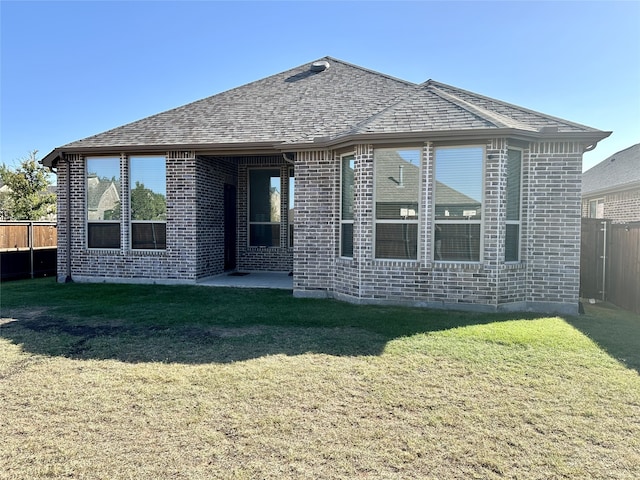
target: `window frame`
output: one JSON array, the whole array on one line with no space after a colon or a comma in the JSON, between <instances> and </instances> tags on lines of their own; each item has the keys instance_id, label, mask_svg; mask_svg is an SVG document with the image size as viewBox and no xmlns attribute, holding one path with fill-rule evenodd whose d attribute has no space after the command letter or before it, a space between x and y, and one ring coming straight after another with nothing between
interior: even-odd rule
<instances>
[{"instance_id":1,"label":"window frame","mask_svg":"<svg viewBox=\"0 0 640 480\"><path fill-rule=\"evenodd\" d=\"M523 149L515 147L509 147L507 150L507 156L506 175L505 188L508 188L508 169L509 165L508 154L509 150L520 152L520 175L519 177L518 220L509 220L507 217L507 199L508 190L506 190L505 197L505 240L504 244L505 248L505 253L504 262L510 264L516 264L521 262L522 256L521 248L522 246L522 222L523 202L523 198L524 154ZM506 229L508 225L518 225L517 250L517 256L516 260L507 260L506 255L507 250L506 247L507 234Z\"/></svg>"},{"instance_id":2,"label":"window frame","mask_svg":"<svg viewBox=\"0 0 640 480\"><path fill-rule=\"evenodd\" d=\"M288 248L294 248L295 212L295 170L293 166L287 169L288 175L287 202L287 236ZM290 213L293 209L294 214L292 220ZM291 187L293 183L293 190Z\"/></svg>"},{"instance_id":3,"label":"window frame","mask_svg":"<svg viewBox=\"0 0 640 480\"><path fill-rule=\"evenodd\" d=\"M480 264L484 261L484 242L486 195L486 170L487 150L486 145L480 144L460 144L456 145L441 145L433 147L433 165L432 186L433 192L431 217L432 221L431 233L432 245L432 249L431 258L434 263L443 264L460 264L462 265L471 264L475 265ZM436 218L437 173L438 164L437 157L438 150L442 150L465 149L478 148L482 150L482 155L481 159L482 163L481 170L481 214L480 219L474 220L441 220ZM435 235L438 224L447 225L479 225L479 245L478 260L459 260L437 259L436 256L437 251Z\"/></svg>"},{"instance_id":4,"label":"window frame","mask_svg":"<svg viewBox=\"0 0 640 480\"><path fill-rule=\"evenodd\" d=\"M375 260L386 261L394 261L415 262L419 259L421 254L420 241L420 203L423 168L423 152L421 146L400 146L398 147L386 147L374 149L373 160L373 168L374 172L373 179L373 254ZM408 220L380 219L377 218L377 173L376 152L383 151L408 151L413 150L418 151L418 188L416 194L416 201L417 209L415 219ZM416 246L416 258L377 257L377 230L378 224L416 225L416 236L415 240ZM405 188L402 177L396 188Z\"/></svg>"},{"instance_id":5,"label":"window frame","mask_svg":"<svg viewBox=\"0 0 640 480\"><path fill-rule=\"evenodd\" d=\"M122 221L122 202L123 196L122 173L122 160L120 156L110 155L106 156L88 156L84 157L84 183L85 193L84 197L85 207L85 240L87 250L96 251L118 251L122 249ZM120 202L120 218L115 220L107 220L89 219L89 190L88 186L89 172L89 162L92 160L116 160L118 165L118 180L120 184L118 191ZM117 246L109 247L96 247L90 246L90 234L91 224L102 225L118 225L118 242Z\"/></svg>"},{"instance_id":6,"label":"window frame","mask_svg":"<svg viewBox=\"0 0 640 480\"><path fill-rule=\"evenodd\" d=\"M344 225L352 225L351 229L352 233L352 248L354 244L353 238L355 238L355 234L353 225L355 224L355 170L355 152L340 154L340 160L339 164L340 174L339 203L340 224L339 231L339 257L347 259L353 259L353 250L351 255L345 255L343 251L343 241ZM343 220L343 190L344 186L343 163L350 156L354 163L353 173L354 171L353 180L353 218L349 220Z\"/></svg>"},{"instance_id":7,"label":"window frame","mask_svg":"<svg viewBox=\"0 0 640 480\"><path fill-rule=\"evenodd\" d=\"M600 198L596 198L589 200L588 205L588 218L603 219L604 219L604 207L605 201L604 197L598 197ZM598 216L598 206L601 202L602 206L602 216ZM595 207L595 214L593 217L591 208L593 204Z\"/></svg>"},{"instance_id":8,"label":"window frame","mask_svg":"<svg viewBox=\"0 0 640 480\"><path fill-rule=\"evenodd\" d=\"M161 155L129 155L127 158L128 188L127 192L128 204L129 247L132 251L139 252L150 252L167 251L166 238L167 220L161 221L163 220L132 220L131 195L134 184L131 171L133 160L139 158L156 159L164 161L165 171L165 203L166 201L166 193L167 177L166 173L167 161L166 157ZM165 239L164 248L140 248L134 247L134 237L133 233L134 229L134 224L159 224L164 225L164 233ZM168 212L165 208L165 218Z\"/></svg>"},{"instance_id":9,"label":"window frame","mask_svg":"<svg viewBox=\"0 0 640 480\"><path fill-rule=\"evenodd\" d=\"M259 167L247 167L247 209L246 213L247 217L247 248L267 248L271 249L278 248L282 248L282 226L283 222L282 209L282 199L283 185L282 170L280 166L263 166ZM279 186L279 190L281 197L279 208L280 216L280 220L277 222L261 222L251 221L251 171L268 170L277 171L280 184ZM278 225L278 245L251 245L251 229L252 225Z\"/></svg>"}]
</instances>

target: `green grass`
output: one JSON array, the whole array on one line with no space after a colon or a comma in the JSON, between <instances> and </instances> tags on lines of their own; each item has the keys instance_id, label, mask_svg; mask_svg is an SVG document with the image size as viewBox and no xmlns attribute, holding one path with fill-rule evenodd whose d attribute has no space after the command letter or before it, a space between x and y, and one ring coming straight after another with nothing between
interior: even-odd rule
<instances>
[{"instance_id":1,"label":"green grass","mask_svg":"<svg viewBox=\"0 0 640 480\"><path fill-rule=\"evenodd\" d=\"M640 318L606 306L587 306L587 315L565 318L515 314L483 314L386 307L362 307L326 300L295 299L283 291L120 285L57 284L50 280L2 283L0 333L0 478L158 479L261 478L618 479L640 479Z\"/></svg>"}]
</instances>

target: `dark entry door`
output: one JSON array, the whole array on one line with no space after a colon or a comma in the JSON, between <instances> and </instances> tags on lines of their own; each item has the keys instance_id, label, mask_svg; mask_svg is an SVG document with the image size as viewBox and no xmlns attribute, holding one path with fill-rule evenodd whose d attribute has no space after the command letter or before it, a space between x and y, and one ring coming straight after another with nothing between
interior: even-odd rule
<instances>
[{"instance_id":1,"label":"dark entry door","mask_svg":"<svg viewBox=\"0 0 640 480\"><path fill-rule=\"evenodd\" d=\"M226 271L236 269L236 241L237 237L236 202L236 188L234 185L224 184L224 268Z\"/></svg>"}]
</instances>

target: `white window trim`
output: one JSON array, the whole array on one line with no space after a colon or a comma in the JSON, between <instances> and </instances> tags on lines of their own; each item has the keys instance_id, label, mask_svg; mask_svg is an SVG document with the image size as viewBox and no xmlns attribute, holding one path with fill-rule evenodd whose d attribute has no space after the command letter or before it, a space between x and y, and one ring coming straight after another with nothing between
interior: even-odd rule
<instances>
[{"instance_id":1,"label":"white window trim","mask_svg":"<svg viewBox=\"0 0 640 480\"><path fill-rule=\"evenodd\" d=\"M106 156L90 156L84 157L84 196L85 246L87 250L94 252L98 251L113 252L121 251L122 247L122 218L117 220L90 220L88 217L89 212L88 189L88 166L89 160L118 160L118 170L121 178L121 159L120 156L108 155ZM116 224L120 225L119 246L111 248L105 247L89 247L89 224ZM122 210L122 177L120 180L120 192L121 212Z\"/></svg>"},{"instance_id":2,"label":"white window trim","mask_svg":"<svg viewBox=\"0 0 640 480\"><path fill-rule=\"evenodd\" d=\"M517 256L517 260L506 260L506 226L505 229L505 240L504 244L505 248L505 264L519 264L522 260L522 254L521 250L522 244L522 224L523 198L524 158L524 153L523 149L515 147L508 147L507 152L507 173L508 171L508 150L520 151L520 164L519 195L519 211L518 220L510 220L506 219L506 207L505 210L505 225L518 225L518 237ZM506 206L506 199L505 201L505 208Z\"/></svg>"},{"instance_id":3,"label":"white window trim","mask_svg":"<svg viewBox=\"0 0 640 480\"><path fill-rule=\"evenodd\" d=\"M282 170L281 166L262 166L260 167L248 167L246 175L247 175L247 206L246 210L247 232L247 236L246 240L247 244L247 248L254 249L262 249L266 248L271 249L275 249L282 248L282 231L283 219L282 210L283 206L282 195L283 185ZM280 206L280 222L258 222L250 220L251 216L251 172L257 170L277 170L280 181L280 191L281 197ZM251 245L251 225L280 225L279 245L275 246L267 246ZM288 237L288 229L287 231L287 239ZM286 224L288 226L288 220Z\"/></svg>"},{"instance_id":4,"label":"white window trim","mask_svg":"<svg viewBox=\"0 0 640 480\"><path fill-rule=\"evenodd\" d=\"M342 241L343 225L348 224L354 225L355 218L355 151L349 153L341 154L339 166L340 172L339 204L340 225L339 232L339 254L340 258L353 259L353 252L351 256L343 255L342 247L343 243ZM343 188L343 162L346 157L353 157L354 161L354 210L353 215L354 219L348 220L343 220L342 202ZM355 238L355 232L353 227L352 230L353 238ZM352 238L352 244L355 245Z\"/></svg>"},{"instance_id":5,"label":"white window trim","mask_svg":"<svg viewBox=\"0 0 640 480\"><path fill-rule=\"evenodd\" d=\"M420 236L420 200L423 170L423 150L421 146L408 146L406 147L384 148L374 149L374 157L373 167L374 171L373 180L373 234L372 243L374 260L381 262L391 261L396 262L416 263L420 258L421 253ZM378 220L377 217L376 184L377 186L375 155L376 151L396 151L399 150L418 150L420 163L418 177L418 189L416 201L418 208L417 218L410 220ZM418 225L416 236L416 259L376 257L376 251L377 225L380 224L413 224ZM400 184L397 188L405 188L404 184Z\"/></svg>"},{"instance_id":6,"label":"white window trim","mask_svg":"<svg viewBox=\"0 0 640 480\"><path fill-rule=\"evenodd\" d=\"M432 226L431 231L432 247L431 258L433 262L437 264L466 265L475 265L482 264L484 260L484 224L486 216L486 160L487 156L486 151L486 145L478 144L460 144L462 145L433 146L433 169L432 188L433 194L432 205ZM460 221L452 220L436 220L435 198L437 187L437 151L447 149L461 149L464 148L482 148L482 181L481 206L482 210L481 219L477 220ZM479 243L479 260L475 261L443 260L436 259L435 231L437 224L460 224L465 225L480 224Z\"/></svg>"}]
</instances>

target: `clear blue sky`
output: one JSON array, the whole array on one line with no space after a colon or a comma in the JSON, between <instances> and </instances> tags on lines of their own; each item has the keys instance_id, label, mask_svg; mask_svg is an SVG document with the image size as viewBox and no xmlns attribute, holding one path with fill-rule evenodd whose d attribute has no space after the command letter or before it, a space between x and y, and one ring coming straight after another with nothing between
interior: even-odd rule
<instances>
[{"instance_id":1,"label":"clear blue sky","mask_svg":"<svg viewBox=\"0 0 640 480\"><path fill-rule=\"evenodd\" d=\"M38 2L1 0L1 142L0 163L14 164L37 148L40 158L61 145L257 80L327 55L416 83L431 79L614 133L584 158L585 170L617 151L640 142L640 1L606 2L295 2L170 2L134 1Z\"/></svg>"}]
</instances>

